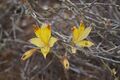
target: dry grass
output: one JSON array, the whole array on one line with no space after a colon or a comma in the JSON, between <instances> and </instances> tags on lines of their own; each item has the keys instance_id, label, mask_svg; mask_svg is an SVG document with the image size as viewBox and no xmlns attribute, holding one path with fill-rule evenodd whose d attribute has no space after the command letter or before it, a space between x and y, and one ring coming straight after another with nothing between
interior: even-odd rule
<instances>
[{"instance_id":1,"label":"dry grass","mask_svg":"<svg viewBox=\"0 0 120 80\"><path fill-rule=\"evenodd\" d=\"M0 80L120 80L120 1L118 0L27 0L1 0L0 3ZM52 25L53 35L57 37L59 40L51 51L46 60L45 60L39 52L33 55L29 60L25 61L21 61L20 59L23 53L34 46L29 43L28 40L34 36L34 34L32 28L32 23L40 25L44 22L48 22ZM90 40L95 43L95 46L88 48L78 48L77 54L73 55L71 54L70 49L70 45L69 41L71 37L71 28L75 25L79 25L79 24L82 19L84 21L86 26L90 26L92 27L92 31L88 38ZM60 62L60 60L55 54L61 56L65 55L66 52L70 63L70 69L66 71Z\"/></svg>"}]
</instances>

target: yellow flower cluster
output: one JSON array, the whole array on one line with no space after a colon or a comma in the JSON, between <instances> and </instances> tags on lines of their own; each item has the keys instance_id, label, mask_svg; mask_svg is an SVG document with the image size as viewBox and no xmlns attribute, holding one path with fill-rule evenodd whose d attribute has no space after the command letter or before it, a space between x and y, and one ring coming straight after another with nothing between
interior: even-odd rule
<instances>
[{"instance_id":1,"label":"yellow flower cluster","mask_svg":"<svg viewBox=\"0 0 120 80\"><path fill-rule=\"evenodd\" d=\"M35 51L39 48L41 50L41 52L44 58L46 58L46 56L47 56L49 52L51 47L53 47L55 43L58 39L52 36L51 33L51 26L49 24L44 23L41 27L34 25L33 24L34 30L34 34L35 32L36 37L29 40L30 42L31 43L36 46L38 47L37 49L35 48L31 49L24 53L22 57L20 58L23 60L25 60L31 57ZM76 52L76 48L74 46L75 46L84 47L92 47L90 46L94 45L91 41L85 40L84 39L88 36L91 31L91 27L89 27L85 28L85 26L83 22L81 22L79 27L77 28L75 25L72 29L72 41L71 39L72 44L73 44L75 45L72 47L71 51L72 49L72 53L75 53ZM64 58L63 63L64 66L67 70L69 67L69 63L67 59L68 58Z\"/></svg>"}]
</instances>

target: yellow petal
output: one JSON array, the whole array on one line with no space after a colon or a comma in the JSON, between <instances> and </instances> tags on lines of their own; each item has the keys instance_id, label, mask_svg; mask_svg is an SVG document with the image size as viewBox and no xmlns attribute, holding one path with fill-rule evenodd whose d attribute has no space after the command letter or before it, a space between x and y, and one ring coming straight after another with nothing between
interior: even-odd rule
<instances>
[{"instance_id":1,"label":"yellow petal","mask_svg":"<svg viewBox=\"0 0 120 80\"><path fill-rule=\"evenodd\" d=\"M78 40L79 33L77 28L74 26L72 29L72 39L74 43Z\"/></svg>"},{"instance_id":2,"label":"yellow petal","mask_svg":"<svg viewBox=\"0 0 120 80\"><path fill-rule=\"evenodd\" d=\"M31 49L24 53L22 57L21 58L22 60L26 60L26 59L30 58L37 49L33 48L35 49Z\"/></svg>"},{"instance_id":3,"label":"yellow petal","mask_svg":"<svg viewBox=\"0 0 120 80\"><path fill-rule=\"evenodd\" d=\"M45 59L46 59L47 54L49 53L50 49L49 47L44 47L40 49L42 50L41 51Z\"/></svg>"},{"instance_id":4,"label":"yellow petal","mask_svg":"<svg viewBox=\"0 0 120 80\"><path fill-rule=\"evenodd\" d=\"M91 31L92 28L91 27L87 27L84 31L79 37L79 40L83 40L84 39L88 36Z\"/></svg>"},{"instance_id":5,"label":"yellow petal","mask_svg":"<svg viewBox=\"0 0 120 80\"><path fill-rule=\"evenodd\" d=\"M80 47L90 47L95 44L90 41L84 40L81 41L79 41L76 45Z\"/></svg>"},{"instance_id":6,"label":"yellow petal","mask_svg":"<svg viewBox=\"0 0 120 80\"><path fill-rule=\"evenodd\" d=\"M29 40L30 42L31 43L38 47L44 47L45 45L41 40L40 38L33 38Z\"/></svg>"},{"instance_id":7,"label":"yellow petal","mask_svg":"<svg viewBox=\"0 0 120 80\"><path fill-rule=\"evenodd\" d=\"M72 53L76 53L77 49L75 47L71 47L71 49Z\"/></svg>"},{"instance_id":8,"label":"yellow petal","mask_svg":"<svg viewBox=\"0 0 120 80\"><path fill-rule=\"evenodd\" d=\"M69 67L69 62L67 58L65 58L67 57L63 58L62 63L64 67L64 68L68 70L70 66Z\"/></svg>"},{"instance_id":9,"label":"yellow petal","mask_svg":"<svg viewBox=\"0 0 120 80\"><path fill-rule=\"evenodd\" d=\"M41 33L40 35L41 31L41 30L39 26L35 25L33 25L34 32L36 36L40 38L40 37Z\"/></svg>"},{"instance_id":10,"label":"yellow petal","mask_svg":"<svg viewBox=\"0 0 120 80\"><path fill-rule=\"evenodd\" d=\"M49 46L52 47L53 47L54 44L57 40L57 38L53 37L51 37L49 42Z\"/></svg>"},{"instance_id":11,"label":"yellow petal","mask_svg":"<svg viewBox=\"0 0 120 80\"><path fill-rule=\"evenodd\" d=\"M44 25L43 23L41 27L39 27L35 25L33 25L34 29L34 31L37 37L39 37L42 41L43 42L48 45L49 40L51 36L51 28L49 24L44 23Z\"/></svg>"},{"instance_id":12,"label":"yellow petal","mask_svg":"<svg viewBox=\"0 0 120 80\"><path fill-rule=\"evenodd\" d=\"M85 29L85 26L83 22L81 22L79 28L78 27L79 36L78 36L80 39L80 35L81 37Z\"/></svg>"},{"instance_id":13,"label":"yellow petal","mask_svg":"<svg viewBox=\"0 0 120 80\"><path fill-rule=\"evenodd\" d=\"M43 42L48 45L50 37L51 37L51 28L49 24L42 24L41 28L40 37Z\"/></svg>"}]
</instances>

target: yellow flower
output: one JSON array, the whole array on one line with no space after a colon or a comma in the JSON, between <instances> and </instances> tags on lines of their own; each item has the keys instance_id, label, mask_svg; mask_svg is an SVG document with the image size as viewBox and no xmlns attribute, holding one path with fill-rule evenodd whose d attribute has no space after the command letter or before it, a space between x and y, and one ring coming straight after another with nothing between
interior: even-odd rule
<instances>
[{"instance_id":1,"label":"yellow flower","mask_svg":"<svg viewBox=\"0 0 120 80\"><path fill-rule=\"evenodd\" d=\"M63 65L66 70L68 70L70 67L69 62L67 58L68 57L63 57L62 62Z\"/></svg>"},{"instance_id":2,"label":"yellow flower","mask_svg":"<svg viewBox=\"0 0 120 80\"><path fill-rule=\"evenodd\" d=\"M85 28L85 26L83 22L81 22L79 27L78 29L75 25L72 29L72 44L73 42L76 46L83 47L91 47L91 46L95 44L91 42L92 41L84 40L87 36L88 36L91 31L92 28L90 27ZM72 50L75 54L76 50L75 52L76 49L73 47L72 46Z\"/></svg>"},{"instance_id":3,"label":"yellow flower","mask_svg":"<svg viewBox=\"0 0 120 80\"><path fill-rule=\"evenodd\" d=\"M53 47L54 44L57 40L57 38L51 36L51 28L49 24L44 23L44 25L43 23L41 27L39 27L35 25L33 25L34 29L34 30L36 37L29 40L30 42L31 43L38 47L39 48L40 48L42 55L43 53L44 58L46 58L46 57L49 52L51 47ZM29 55L28 53L26 56Z\"/></svg>"}]
</instances>

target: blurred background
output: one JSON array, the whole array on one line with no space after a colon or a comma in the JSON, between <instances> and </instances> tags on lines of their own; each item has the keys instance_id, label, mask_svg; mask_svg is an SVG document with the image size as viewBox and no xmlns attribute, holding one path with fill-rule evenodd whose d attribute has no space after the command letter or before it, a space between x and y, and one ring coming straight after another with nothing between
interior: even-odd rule
<instances>
[{"instance_id":1,"label":"blurred background","mask_svg":"<svg viewBox=\"0 0 120 80\"><path fill-rule=\"evenodd\" d=\"M0 80L120 80L120 0L0 0ZM22 61L21 58L22 54L33 47L35 47L29 43L28 40L35 36L34 34L32 25L34 24L41 25L42 22L50 23L53 31L53 35L62 41L60 41L58 41L47 57L47 59L44 59L40 52L36 52L31 58L25 61ZM70 48L62 43L65 39L67 42L71 36L71 29L74 25L79 26L81 20L84 21L86 27L90 26L92 27L92 31L88 37L87 39L91 40L95 45L89 48L80 48L75 55L73 55L69 52L65 51ZM69 70L65 70L59 59L53 54L53 52L62 56L63 55L67 52L68 59L70 64L70 68ZM70 44L68 43L66 42L66 44Z\"/></svg>"}]
</instances>

